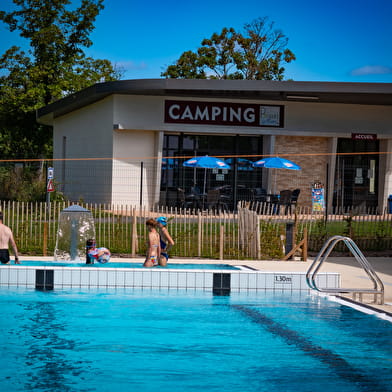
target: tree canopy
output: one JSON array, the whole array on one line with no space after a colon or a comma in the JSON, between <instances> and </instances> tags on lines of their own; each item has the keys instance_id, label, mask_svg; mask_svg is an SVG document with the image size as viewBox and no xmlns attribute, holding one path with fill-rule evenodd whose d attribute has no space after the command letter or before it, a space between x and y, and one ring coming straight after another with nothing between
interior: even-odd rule
<instances>
[{"instance_id":1,"label":"tree canopy","mask_svg":"<svg viewBox=\"0 0 392 392\"><path fill-rule=\"evenodd\" d=\"M89 35L93 30L96 17L103 8L103 0L13 0L16 10L11 12L0 11L0 21L6 24L11 32L17 32L30 43L27 53L17 46L11 46L0 58L0 156L4 159L37 158L50 157L52 148L52 132L50 128L37 124L35 118L35 110L67 95L101 81L118 80L122 73L107 60L90 58L85 55L84 50L92 45ZM80 5L74 9L70 8L76 3Z\"/></svg>"},{"instance_id":2,"label":"tree canopy","mask_svg":"<svg viewBox=\"0 0 392 392\"><path fill-rule=\"evenodd\" d=\"M239 79L262 80L283 80L285 69L282 64L295 60L295 56L292 51L287 48L288 38L278 29L274 29L274 22L269 22L267 17L256 19L250 23L245 24L242 32L237 32L232 28L223 28L220 34L215 33L208 39L203 40L200 47L195 51L185 51L173 65L168 66L161 76L169 78L198 79Z\"/></svg>"}]
</instances>

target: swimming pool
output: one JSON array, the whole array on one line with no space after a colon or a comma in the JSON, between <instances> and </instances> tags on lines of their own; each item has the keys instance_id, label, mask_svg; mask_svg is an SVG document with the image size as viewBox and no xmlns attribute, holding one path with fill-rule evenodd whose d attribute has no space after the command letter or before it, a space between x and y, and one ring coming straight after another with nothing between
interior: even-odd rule
<instances>
[{"instance_id":1,"label":"swimming pool","mask_svg":"<svg viewBox=\"0 0 392 392\"><path fill-rule=\"evenodd\" d=\"M38 291L24 288L0 288L0 307L4 316L0 320L2 335L2 366L0 370L0 389L6 391L111 391L116 390L155 391L215 391L240 392L255 391L335 391L344 392L367 391L392 391L392 323L354 310L338 303L299 291L295 293L271 292L233 293L229 296L214 296L203 291L143 290L116 289L79 291L73 290Z\"/></svg>"}]
</instances>

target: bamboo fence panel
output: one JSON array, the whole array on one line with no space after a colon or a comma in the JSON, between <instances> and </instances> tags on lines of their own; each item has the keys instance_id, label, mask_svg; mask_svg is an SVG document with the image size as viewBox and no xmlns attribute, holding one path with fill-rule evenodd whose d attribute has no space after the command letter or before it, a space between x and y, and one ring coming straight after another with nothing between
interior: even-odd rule
<instances>
[{"instance_id":1,"label":"bamboo fence panel","mask_svg":"<svg viewBox=\"0 0 392 392\"><path fill-rule=\"evenodd\" d=\"M335 234L352 236L353 240L364 250L390 250L392 246L392 215L385 212L381 214L367 214L348 209L339 209L337 214L313 214L309 208L297 207L293 213L268 215L266 206L259 203L249 203L243 207L249 211L247 225L251 228L247 232L241 229L243 222L239 212L226 212L211 210L182 209L173 207L157 207L150 210L140 206L100 204L80 204L92 212L95 222L97 244L110 248L112 253L134 256L144 254L146 233L145 221L150 217L167 216L169 220L168 229L176 243L171 252L173 256L182 257L239 258L260 258L260 243L267 234L277 239L284 234L286 222L294 222L296 228L297 242L302 240L306 229L308 237L309 250L315 251L321 248L327 238ZM46 203L34 202L27 203L11 201L0 201L0 207L4 214L4 223L12 228L21 254L45 254L52 255L55 248L59 217L62 210L71 203L52 202L49 209ZM255 226L250 216L257 216L257 222Z\"/></svg>"}]
</instances>

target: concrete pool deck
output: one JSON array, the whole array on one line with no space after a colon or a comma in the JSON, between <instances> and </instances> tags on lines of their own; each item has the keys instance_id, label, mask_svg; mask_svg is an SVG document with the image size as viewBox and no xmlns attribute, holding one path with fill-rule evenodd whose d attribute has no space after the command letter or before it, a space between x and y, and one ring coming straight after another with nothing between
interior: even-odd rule
<instances>
[{"instance_id":1,"label":"concrete pool deck","mask_svg":"<svg viewBox=\"0 0 392 392\"><path fill-rule=\"evenodd\" d=\"M172 257L169 262L182 264L186 263L197 264L221 264L240 265L245 266L266 272L297 272L306 273L311 265L314 259L310 258L306 261L256 260L222 260L212 259L182 258ZM322 265L320 272L332 272L340 274L341 280L341 288L359 288L363 289L372 288L371 282L365 272L354 257L329 257ZM370 303L374 296L364 296L364 303L379 310L392 314L392 258L388 257L368 257L367 259L383 283L385 292L384 301L384 305ZM144 258L140 257L136 258L117 258L113 257L110 261L117 262L143 263ZM23 256L19 258L23 265L23 260L33 260L52 261L54 257L41 257ZM351 294L345 297L352 298Z\"/></svg>"}]
</instances>

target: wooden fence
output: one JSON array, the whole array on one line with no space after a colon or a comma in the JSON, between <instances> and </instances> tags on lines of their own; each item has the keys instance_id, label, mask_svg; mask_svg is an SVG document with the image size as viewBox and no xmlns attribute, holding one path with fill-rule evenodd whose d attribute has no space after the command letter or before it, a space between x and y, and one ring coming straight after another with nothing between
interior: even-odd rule
<instances>
[{"instance_id":1,"label":"wooden fence","mask_svg":"<svg viewBox=\"0 0 392 392\"><path fill-rule=\"evenodd\" d=\"M297 243L307 234L309 251L317 252L329 237L337 234L350 236L363 251L384 251L392 249L392 214L360 214L350 213L331 215L314 214L308 209L298 208L287 214L281 212L272 215L263 213L263 206L239 205L237 212L187 210L176 208L157 208L150 210L142 209L127 205L117 206L98 204L81 204L81 206L91 211L94 218L98 245L108 247L115 255L129 257L145 254L145 240L147 236L145 220L163 215L169 219L168 228L176 243L171 252L171 256L225 259L283 259L287 224L294 224ZM48 210L46 203L2 202L0 205L4 215L4 223L12 228L21 254L30 255L54 255L60 212L71 204L52 202Z\"/></svg>"}]
</instances>

